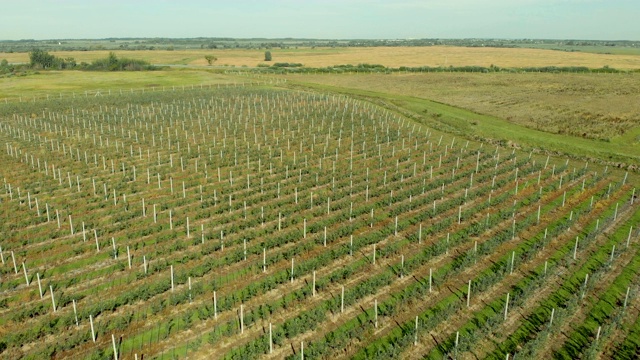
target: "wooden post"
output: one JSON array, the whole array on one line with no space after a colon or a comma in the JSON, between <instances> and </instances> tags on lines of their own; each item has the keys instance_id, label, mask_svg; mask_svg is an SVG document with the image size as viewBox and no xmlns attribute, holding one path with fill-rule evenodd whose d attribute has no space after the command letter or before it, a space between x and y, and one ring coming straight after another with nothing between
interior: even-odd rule
<instances>
[{"instance_id":1,"label":"wooden post","mask_svg":"<svg viewBox=\"0 0 640 360\"><path fill-rule=\"evenodd\" d=\"M429 291L431 294L432 290L432 268L430 268L429 271Z\"/></svg>"},{"instance_id":2,"label":"wooden post","mask_svg":"<svg viewBox=\"0 0 640 360\"><path fill-rule=\"evenodd\" d=\"M72 301L74 314L76 326L78 327L79 325L78 317L77 315L77 311L76 302L74 298Z\"/></svg>"},{"instance_id":3,"label":"wooden post","mask_svg":"<svg viewBox=\"0 0 640 360\"><path fill-rule=\"evenodd\" d=\"M293 283L294 277L294 259L292 256L291 261L291 283Z\"/></svg>"},{"instance_id":4,"label":"wooden post","mask_svg":"<svg viewBox=\"0 0 640 360\"><path fill-rule=\"evenodd\" d=\"M579 240L578 236L576 236L576 240L574 248L573 260L576 260L577 254L578 242Z\"/></svg>"},{"instance_id":5,"label":"wooden post","mask_svg":"<svg viewBox=\"0 0 640 360\"><path fill-rule=\"evenodd\" d=\"M316 272L314 269L313 273L312 288L312 296L315 297L316 295Z\"/></svg>"},{"instance_id":6,"label":"wooden post","mask_svg":"<svg viewBox=\"0 0 640 360\"><path fill-rule=\"evenodd\" d=\"M627 240L626 245L627 249L629 247L630 243L631 236L633 227L634 226L630 226L630 227ZM1 253L1 248L0 251Z\"/></svg>"},{"instance_id":7,"label":"wooden post","mask_svg":"<svg viewBox=\"0 0 640 360\"><path fill-rule=\"evenodd\" d=\"M555 311L555 308L552 308L551 314L550 318L549 327L552 327Z\"/></svg>"},{"instance_id":8,"label":"wooden post","mask_svg":"<svg viewBox=\"0 0 640 360\"><path fill-rule=\"evenodd\" d=\"M341 313L344 313L344 286L342 286L341 289Z\"/></svg>"},{"instance_id":9,"label":"wooden post","mask_svg":"<svg viewBox=\"0 0 640 360\"><path fill-rule=\"evenodd\" d=\"M470 305L471 286L471 280L468 281L468 285L467 302L467 307L471 306Z\"/></svg>"},{"instance_id":10,"label":"wooden post","mask_svg":"<svg viewBox=\"0 0 640 360\"><path fill-rule=\"evenodd\" d=\"M414 342L414 346L417 346L418 336L418 317L416 314L415 323L415 327Z\"/></svg>"},{"instance_id":11,"label":"wooden post","mask_svg":"<svg viewBox=\"0 0 640 360\"><path fill-rule=\"evenodd\" d=\"M29 286L30 284L26 268L25 262L22 262L22 265L25 278L26 285Z\"/></svg>"},{"instance_id":12,"label":"wooden post","mask_svg":"<svg viewBox=\"0 0 640 360\"><path fill-rule=\"evenodd\" d=\"M378 328L378 314L377 303L377 299L375 299L374 302L374 320L375 328Z\"/></svg>"},{"instance_id":13,"label":"wooden post","mask_svg":"<svg viewBox=\"0 0 640 360\"><path fill-rule=\"evenodd\" d=\"M459 342L459 331L456 332L455 344L454 353L455 351L454 359L457 359L458 348Z\"/></svg>"},{"instance_id":14,"label":"wooden post","mask_svg":"<svg viewBox=\"0 0 640 360\"><path fill-rule=\"evenodd\" d=\"M514 265L515 259L515 251L512 251L511 265L510 268L510 275L513 274Z\"/></svg>"},{"instance_id":15,"label":"wooden post","mask_svg":"<svg viewBox=\"0 0 640 360\"><path fill-rule=\"evenodd\" d=\"M353 256L353 235L350 235L350 256Z\"/></svg>"},{"instance_id":16,"label":"wooden post","mask_svg":"<svg viewBox=\"0 0 640 360\"><path fill-rule=\"evenodd\" d=\"M90 322L91 332L92 340L95 344L96 340L96 339L94 327L92 315L90 315Z\"/></svg>"},{"instance_id":17,"label":"wooden post","mask_svg":"<svg viewBox=\"0 0 640 360\"><path fill-rule=\"evenodd\" d=\"M374 242L373 247L373 253L372 264L375 265L376 255L376 245Z\"/></svg>"},{"instance_id":18,"label":"wooden post","mask_svg":"<svg viewBox=\"0 0 640 360\"><path fill-rule=\"evenodd\" d=\"M173 293L174 289L174 272L173 265L171 265L170 268L171 284L171 290Z\"/></svg>"},{"instance_id":19,"label":"wooden post","mask_svg":"<svg viewBox=\"0 0 640 360\"><path fill-rule=\"evenodd\" d=\"M243 334L244 330L243 310L243 304L240 304L240 322L241 334Z\"/></svg>"},{"instance_id":20,"label":"wooden post","mask_svg":"<svg viewBox=\"0 0 640 360\"><path fill-rule=\"evenodd\" d=\"M585 277L584 285L583 286L583 290L581 295L581 299L583 299L586 293L587 286L588 282L589 274L586 274Z\"/></svg>"},{"instance_id":21,"label":"wooden post","mask_svg":"<svg viewBox=\"0 0 640 360\"><path fill-rule=\"evenodd\" d=\"M128 266L130 270L132 268L132 264L130 250L130 248L131 247L127 246L127 250Z\"/></svg>"},{"instance_id":22,"label":"wooden post","mask_svg":"<svg viewBox=\"0 0 640 360\"><path fill-rule=\"evenodd\" d=\"M263 273L266 272L266 248L263 248Z\"/></svg>"},{"instance_id":23,"label":"wooden post","mask_svg":"<svg viewBox=\"0 0 640 360\"><path fill-rule=\"evenodd\" d=\"M112 336L112 340L114 355L114 360L118 360L118 356L116 344L115 337L113 333Z\"/></svg>"},{"instance_id":24,"label":"wooden post","mask_svg":"<svg viewBox=\"0 0 640 360\"><path fill-rule=\"evenodd\" d=\"M145 274L147 274L148 270L147 262L146 257L146 255L143 255L143 265Z\"/></svg>"},{"instance_id":25,"label":"wooden post","mask_svg":"<svg viewBox=\"0 0 640 360\"><path fill-rule=\"evenodd\" d=\"M214 319L217 319L217 298L216 291L214 291L213 293L213 297L214 315Z\"/></svg>"},{"instance_id":26,"label":"wooden post","mask_svg":"<svg viewBox=\"0 0 640 360\"><path fill-rule=\"evenodd\" d=\"M623 312L626 309L627 305L630 292L630 287L628 287L626 292L623 308Z\"/></svg>"},{"instance_id":27,"label":"wooden post","mask_svg":"<svg viewBox=\"0 0 640 360\"><path fill-rule=\"evenodd\" d=\"M325 226L324 225L323 241L323 246L326 247L327 233L327 227Z\"/></svg>"},{"instance_id":28,"label":"wooden post","mask_svg":"<svg viewBox=\"0 0 640 360\"><path fill-rule=\"evenodd\" d=\"M612 266L614 258L615 250L615 245L613 245L610 257L610 266Z\"/></svg>"},{"instance_id":29,"label":"wooden post","mask_svg":"<svg viewBox=\"0 0 640 360\"><path fill-rule=\"evenodd\" d=\"M419 244L421 244L422 236L422 223L419 224L419 229L418 236Z\"/></svg>"},{"instance_id":30,"label":"wooden post","mask_svg":"<svg viewBox=\"0 0 640 360\"><path fill-rule=\"evenodd\" d=\"M38 271L36 274L38 285L40 298L42 299L43 297L43 293L41 283L40 277Z\"/></svg>"},{"instance_id":31,"label":"wooden post","mask_svg":"<svg viewBox=\"0 0 640 360\"><path fill-rule=\"evenodd\" d=\"M272 324L270 321L269 326L269 353L271 354L273 351L273 345L272 328Z\"/></svg>"},{"instance_id":32,"label":"wooden post","mask_svg":"<svg viewBox=\"0 0 640 360\"><path fill-rule=\"evenodd\" d=\"M507 293L506 301L505 303L504 318L505 322L507 319L508 310L509 302L509 293Z\"/></svg>"},{"instance_id":33,"label":"wooden post","mask_svg":"<svg viewBox=\"0 0 640 360\"><path fill-rule=\"evenodd\" d=\"M57 311L55 301L54 295L52 287L52 285L50 285L50 291L52 303L53 312L55 312Z\"/></svg>"}]
</instances>

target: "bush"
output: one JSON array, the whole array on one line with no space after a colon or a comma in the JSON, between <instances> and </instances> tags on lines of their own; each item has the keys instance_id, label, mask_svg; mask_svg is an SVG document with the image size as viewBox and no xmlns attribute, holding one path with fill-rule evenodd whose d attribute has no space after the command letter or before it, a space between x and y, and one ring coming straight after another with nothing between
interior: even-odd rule
<instances>
[{"instance_id":1,"label":"bush","mask_svg":"<svg viewBox=\"0 0 640 360\"><path fill-rule=\"evenodd\" d=\"M110 52L107 58L99 59L95 61L90 65L86 66L86 70L105 71L131 71L152 70L156 68L147 62L143 60L124 58L117 58L114 52Z\"/></svg>"}]
</instances>

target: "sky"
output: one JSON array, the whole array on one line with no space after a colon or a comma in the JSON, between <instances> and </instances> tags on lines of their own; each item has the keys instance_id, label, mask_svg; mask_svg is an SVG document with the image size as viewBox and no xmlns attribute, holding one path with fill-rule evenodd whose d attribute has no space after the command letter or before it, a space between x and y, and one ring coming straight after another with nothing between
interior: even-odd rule
<instances>
[{"instance_id":1,"label":"sky","mask_svg":"<svg viewBox=\"0 0 640 360\"><path fill-rule=\"evenodd\" d=\"M640 0L224 0L0 0L0 40L39 39L89 39L133 37L159 37L182 38L198 37L269 38L368 39L442 38L567 39L620 40L640 40Z\"/></svg>"}]
</instances>

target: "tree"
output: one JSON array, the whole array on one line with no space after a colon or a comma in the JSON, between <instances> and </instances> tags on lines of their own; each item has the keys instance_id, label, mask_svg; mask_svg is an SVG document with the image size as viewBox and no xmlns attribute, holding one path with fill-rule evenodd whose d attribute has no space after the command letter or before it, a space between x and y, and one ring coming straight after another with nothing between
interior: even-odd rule
<instances>
[{"instance_id":1,"label":"tree","mask_svg":"<svg viewBox=\"0 0 640 360\"><path fill-rule=\"evenodd\" d=\"M272 56L270 51L265 51L264 57L265 55L264 61L272 61Z\"/></svg>"},{"instance_id":2,"label":"tree","mask_svg":"<svg viewBox=\"0 0 640 360\"><path fill-rule=\"evenodd\" d=\"M56 57L43 50L35 49L29 53L31 67L40 67L44 69L54 66L56 61Z\"/></svg>"},{"instance_id":3,"label":"tree","mask_svg":"<svg viewBox=\"0 0 640 360\"><path fill-rule=\"evenodd\" d=\"M217 61L217 57L216 57L212 55L205 55L205 58L208 64L208 65L212 65L213 62Z\"/></svg>"}]
</instances>

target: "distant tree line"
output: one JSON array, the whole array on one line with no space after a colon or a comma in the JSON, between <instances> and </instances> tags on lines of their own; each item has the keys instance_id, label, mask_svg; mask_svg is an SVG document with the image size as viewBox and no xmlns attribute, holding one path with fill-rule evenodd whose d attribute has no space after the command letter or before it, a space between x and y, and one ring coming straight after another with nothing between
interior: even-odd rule
<instances>
[{"instance_id":1,"label":"distant tree line","mask_svg":"<svg viewBox=\"0 0 640 360\"><path fill-rule=\"evenodd\" d=\"M253 38L244 39L224 38L182 38L178 39L164 38L109 38L93 40L80 39L72 40L35 40L31 39L17 40L0 40L0 52L28 52L35 48L53 51L125 50L219 49L241 48L248 49L281 49L301 47L383 47L414 46L418 47L443 45L469 47L526 48L541 48L565 51L593 51L593 47L600 47L599 52L605 52L612 48L640 48L640 41L619 40L615 41L589 40L526 39L485 39L481 38L449 39L428 38L414 39L346 39L342 40L328 39L305 39L285 38L275 39ZM580 47L588 47L583 50Z\"/></svg>"},{"instance_id":2,"label":"distant tree line","mask_svg":"<svg viewBox=\"0 0 640 360\"><path fill-rule=\"evenodd\" d=\"M118 58L115 53L110 52L106 58L98 59L89 64L85 63L77 64L74 58L64 58L57 57L41 49L34 49L29 53L30 63L30 67L34 69L55 69L59 70L68 69L74 69L100 71L131 71L152 70L156 68L144 60L125 58Z\"/></svg>"}]
</instances>

